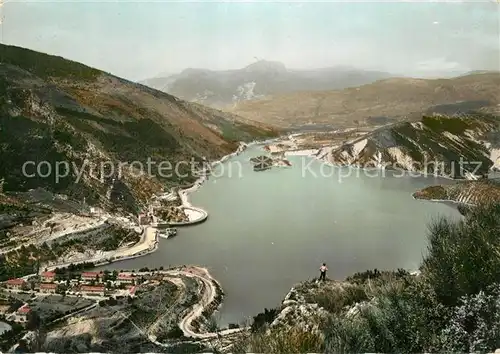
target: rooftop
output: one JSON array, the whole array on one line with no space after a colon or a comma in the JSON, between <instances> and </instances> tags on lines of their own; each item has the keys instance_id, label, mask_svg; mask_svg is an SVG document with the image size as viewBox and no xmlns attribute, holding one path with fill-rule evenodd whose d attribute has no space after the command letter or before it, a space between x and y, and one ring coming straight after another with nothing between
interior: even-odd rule
<instances>
[{"instance_id":1,"label":"rooftop","mask_svg":"<svg viewBox=\"0 0 500 354\"><path fill-rule=\"evenodd\" d=\"M40 289L53 289L57 288L57 284L49 283L43 283L41 284L40 285Z\"/></svg>"},{"instance_id":2,"label":"rooftop","mask_svg":"<svg viewBox=\"0 0 500 354\"><path fill-rule=\"evenodd\" d=\"M136 276L130 273L120 273L117 278L120 279L134 279L135 277Z\"/></svg>"},{"instance_id":3,"label":"rooftop","mask_svg":"<svg viewBox=\"0 0 500 354\"><path fill-rule=\"evenodd\" d=\"M84 291L104 291L105 287L104 285L98 286L89 286L83 285L82 287L81 285L81 290Z\"/></svg>"},{"instance_id":4,"label":"rooftop","mask_svg":"<svg viewBox=\"0 0 500 354\"><path fill-rule=\"evenodd\" d=\"M80 275L83 277L92 277L96 278L95 277L100 275L102 273L98 272L84 272Z\"/></svg>"},{"instance_id":5,"label":"rooftop","mask_svg":"<svg viewBox=\"0 0 500 354\"><path fill-rule=\"evenodd\" d=\"M24 305L18 309L17 312L22 314L26 314L30 312L31 312L31 308L27 305Z\"/></svg>"},{"instance_id":6,"label":"rooftop","mask_svg":"<svg viewBox=\"0 0 500 354\"><path fill-rule=\"evenodd\" d=\"M12 285L21 285L27 282L23 279L18 278L16 279L9 279L7 282L7 284Z\"/></svg>"}]
</instances>

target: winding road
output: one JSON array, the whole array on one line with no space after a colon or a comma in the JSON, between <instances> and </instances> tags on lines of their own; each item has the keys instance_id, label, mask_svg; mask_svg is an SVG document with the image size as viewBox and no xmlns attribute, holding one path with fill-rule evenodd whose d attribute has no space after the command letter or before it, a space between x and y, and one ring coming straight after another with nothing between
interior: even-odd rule
<instances>
[{"instance_id":1,"label":"winding road","mask_svg":"<svg viewBox=\"0 0 500 354\"><path fill-rule=\"evenodd\" d=\"M158 272L170 278L166 280L171 282L179 288L180 292L174 301L165 312L159 315L155 322L152 323L144 333L147 337L149 341L158 346L165 348L170 348L173 343L161 343L153 333L163 320L172 312L176 305L180 303L185 298L187 289L184 283L180 277L183 276L197 279L202 285L203 292L199 301L191 307L178 324L183 333L184 337L191 338L193 342L204 342L216 339L221 343L221 339L238 333L248 329L244 328L229 329L217 332L198 332L194 329L193 324L198 318L202 317L206 308L213 306L217 296L216 280L211 276L206 268L194 266L190 266L182 269L167 270ZM148 273L147 271L142 273L135 273L139 275Z\"/></svg>"}]
</instances>

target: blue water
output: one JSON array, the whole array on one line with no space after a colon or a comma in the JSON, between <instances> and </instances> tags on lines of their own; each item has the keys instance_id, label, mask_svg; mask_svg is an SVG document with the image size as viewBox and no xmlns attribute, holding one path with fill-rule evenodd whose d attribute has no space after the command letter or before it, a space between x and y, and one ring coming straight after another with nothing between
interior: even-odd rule
<instances>
[{"instance_id":1,"label":"blue water","mask_svg":"<svg viewBox=\"0 0 500 354\"><path fill-rule=\"evenodd\" d=\"M113 264L107 267L117 269L137 269L144 266L153 267L184 264L205 265L221 283L227 295L220 316L221 323L238 322L267 308L277 306L294 283L317 276L319 264L325 261L329 267L328 277L342 279L355 272L370 269L394 269L398 268L417 269L426 248L427 225L434 218L440 216L461 218L455 208L445 204L414 200L410 193L429 185L452 182L432 177L397 177L388 172L374 171L366 172L356 169L331 167L305 157L290 157L293 168L276 168L261 172L254 172L248 158L262 153L256 149L252 149L227 162L215 172L221 177L211 177L203 187L191 196L192 203L208 211L210 218L203 224L179 229L177 237L167 240L161 239L158 251L145 257Z\"/></svg>"}]
</instances>

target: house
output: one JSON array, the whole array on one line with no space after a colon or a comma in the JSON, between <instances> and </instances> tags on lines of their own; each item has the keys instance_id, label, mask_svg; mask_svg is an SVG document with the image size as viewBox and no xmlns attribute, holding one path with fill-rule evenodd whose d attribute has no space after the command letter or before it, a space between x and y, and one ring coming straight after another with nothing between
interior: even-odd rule
<instances>
[{"instance_id":1,"label":"house","mask_svg":"<svg viewBox=\"0 0 500 354\"><path fill-rule=\"evenodd\" d=\"M13 321L15 322L24 324L28 322L29 315L31 314L31 308L26 304L25 304L16 311L13 317Z\"/></svg>"},{"instance_id":2,"label":"house","mask_svg":"<svg viewBox=\"0 0 500 354\"><path fill-rule=\"evenodd\" d=\"M102 273L96 272L85 272L81 274L81 279L86 282L92 282L90 281L101 282L102 280Z\"/></svg>"},{"instance_id":3,"label":"house","mask_svg":"<svg viewBox=\"0 0 500 354\"><path fill-rule=\"evenodd\" d=\"M45 293L55 293L57 288L57 284L51 283L44 283L40 284L40 292Z\"/></svg>"},{"instance_id":4,"label":"house","mask_svg":"<svg viewBox=\"0 0 500 354\"><path fill-rule=\"evenodd\" d=\"M47 283L49 283L54 282L56 275L56 273L54 272L45 272L41 274L41 281Z\"/></svg>"},{"instance_id":5,"label":"house","mask_svg":"<svg viewBox=\"0 0 500 354\"><path fill-rule=\"evenodd\" d=\"M135 277L133 274L129 273L120 273L117 277L116 282L118 285L123 284L133 284L135 279Z\"/></svg>"},{"instance_id":6,"label":"house","mask_svg":"<svg viewBox=\"0 0 500 354\"><path fill-rule=\"evenodd\" d=\"M6 283L6 285L8 289L21 290L27 288L27 282L23 279L9 279Z\"/></svg>"},{"instance_id":7,"label":"house","mask_svg":"<svg viewBox=\"0 0 500 354\"><path fill-rule=\"evenodd\" d=\"M104 285L92 286L84 285L80 287L80 291L85 295L96 295L105 296L105 287Z\"/></svg>"}]
</instances>

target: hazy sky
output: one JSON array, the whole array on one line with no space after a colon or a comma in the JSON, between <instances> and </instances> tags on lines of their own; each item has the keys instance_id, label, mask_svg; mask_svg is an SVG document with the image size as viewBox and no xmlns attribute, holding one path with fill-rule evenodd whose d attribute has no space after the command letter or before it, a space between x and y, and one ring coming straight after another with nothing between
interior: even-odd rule
<instances>
[{"instance_id":1,"label":"hazy sky","mask_svg":"<svg viewBox=\"0 0 500 354\"><path fill-rule=\"evenodd\" d=\"M404 3L362 2L236 2L209 2L123 1L33 1L6 0L3 8L3 42L66 57L133 80L155 76L162 72L175 73L189 67L216 69L231 69L244 67L258 59L282 61L288 68L310 68L343 65L382 70L413 76L444 75L448 73L482 69L499 70L499 30L500 4L494 1L472 2L408 2Z\"/></svg>"}]
</instances>

